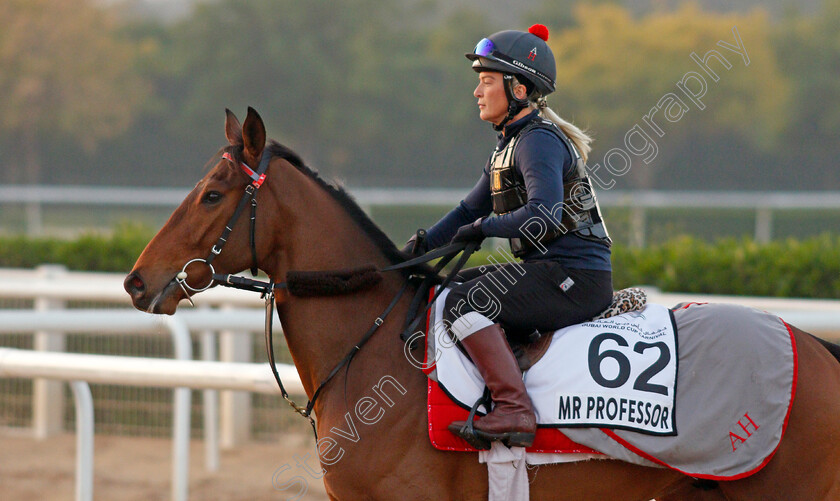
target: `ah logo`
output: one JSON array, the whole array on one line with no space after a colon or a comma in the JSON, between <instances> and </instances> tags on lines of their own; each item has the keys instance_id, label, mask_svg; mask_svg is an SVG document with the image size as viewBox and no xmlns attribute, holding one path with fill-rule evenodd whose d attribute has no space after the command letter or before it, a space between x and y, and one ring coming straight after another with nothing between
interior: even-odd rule
<instances>
[{"instance_id":1,"label":"ah logo","mask_svg":"<svg viewBox=\"0 0 840 501\"><path fill-rule=\"evenodd\" d=\"M748 413L745 413L744 417L737 422L738 426L743 430L744 437L732 431L729 432L729 436L733 452L735 452L737 448L736 444L740 445L746 441L755 431L759 429L759 425L754 422L753 419L749 417ZM752 432L747 428L750 426L752 427ZM746 418L746 423L742 421ZM740 433L742 431L735 429Z\"/></svg>"},{"instance_id":2,"label":"ah logo","mask_svg":"<svg viewBox=\"0 0 840 501\"><path fill-rule=\"evenodd\" d=\"M528 59L532 61L534 61L537 55L537 50L535 46L530 52L528 56Z\"/></svg>"}]
</instances>

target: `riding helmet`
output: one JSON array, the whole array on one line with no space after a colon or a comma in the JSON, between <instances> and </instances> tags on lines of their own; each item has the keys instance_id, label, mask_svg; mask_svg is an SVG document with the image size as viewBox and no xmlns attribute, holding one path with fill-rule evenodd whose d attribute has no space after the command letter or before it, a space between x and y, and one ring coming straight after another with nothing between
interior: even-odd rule
<instances>
[{"instance_id":1,"label":"riding helmet","mask_svg":"<svg viewBox=\"0 0 840 501\"><path fill-rule=\"evenodd\" d=\"M477 72L490 70L521 76L528 80L543 97L555 91L556 71L556 65L553 53L547 44L548 36L548 30L544 25L535 24L526 32L511 30L500 31L481 40L476 46L473 52L464 55L473 62L471 67Z\"/></svg>"}]
</instances>

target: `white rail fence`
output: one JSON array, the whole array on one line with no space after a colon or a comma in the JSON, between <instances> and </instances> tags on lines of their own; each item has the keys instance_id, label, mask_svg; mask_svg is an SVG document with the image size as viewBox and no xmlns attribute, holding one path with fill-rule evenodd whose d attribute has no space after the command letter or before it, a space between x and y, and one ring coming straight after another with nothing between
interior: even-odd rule
<instances>
[{"instance_id":1,"label":"white rail fence","mask_svg":"<svg viewBox=\"0 0 840 501\"><path fill-rule=\"evenodd\" d=\"M77 499L90 499L92 487L88 464L92 463L93 404L88 383L174 388L172 435L173 442L172 499L183 500L187 498L188 467L191 414L191 389L203 389L205 464L208 471L219 470L219 446L232 447L247 440L250 432L250 393L277 394L278 390L267 365L250 363L253 333L262 334L264 327L264 305L256 294L219 288L210 290L195 298L196 309L186 306L173 316L152 315L134 310L122 286L122 274L71 272L60 266L46 265L34 270L0 269L0 299L31 301L32 310L0 309L0 334L29 333L33 334L33 351L0 348L0 378L33 378L32 405L32 428L34 438L45 439L63 431L64 394L61 380L69 381L76 401L77 457ZM65 337L71 334L120 336L125 334L168 335L173 341L175 360L153 358L57 353L66 349ZM296 370L291 366L278 364L278 369L292 394L303 394ZM121 309L65 309L70 301L112 304ZM200 334L201 354L206 361L193 361L192 334ZM282 340L279 323L275 323L275 335ZM226 362L215 362L218 332L218 356Z\"/></svg>"},{"instance_id":2,"label":"white rail fence","mask_svg":"<svg viewBox=\"0 0 840 501\"><path fill-rule=\"evenodd\" d=\"M262 364L231 363L202 361L41 352L0 347L0 377L45 378L70 382L76 399L77 427L76 501L91 501L93 496L94 409L88 382L138 386L175 387L177 391L185 391L188 397L190 389L225 390L279 394L279 390L269 370ZM178 415L173 434L173 446L171 500L182 501L188 500L189 456L189 405L185 412ZM277 369L290 392L300 394L303 390L294 367L287 365L278 365Z\"/></svg>"},{"instance_id":3,"label":"white rail fence","mask_svg":"<svg viewBox=\"0 0 840 501\"><path fill-rule=\"evenodd\" d=\"M47 265L35 270L0 269L0 299L32 301L33 310L0 310L0 334L29 333L33 336L33 349L40 351L65 351L67 335L85 335L167 335L172 338L175 359L193 360L193 334L199 337L202 359L232 362L251 362L254 334L264 333L264 309L258 295L241 291L213 289L195 298L197 309L185 307L172 317L146 314L130 308L128 296L122 289L122 275L114 274L69 272L62 267ZM219 466L219 447L230 448L251 439L251 395L247 392L206 390L203 394L203 430L205 442L205 463L208 471L216 471ZM36 438L45 439L64 430L64 392L62 384L38 378L32 383L32 431ZM174 448L189 441L191 394L188 388L174 389L173 404L173 433L176 438ZM75 301L91 301L125 307L121 309L64 309L70 300ZM279 323L275 322L275 333L279 343L283 343ZM268 367L262 366L266 374L270 374Z\"/></svg>"},{"instance_id":4,"label":"white rail fence","mask_svg":"<svg viewBox=\"0 0 840 501\"><path fill-rule=\"evenodd\" d=\"M65 351L67 334L71 333L88 334L171 334L176 358L193 359L191 333L200 336L201 355L203 359L236 362L252 362L253 333L262 334L264 327L263 303L256 294L219 288L209 290L195 298L197 308L184 307L173 317L150 315L134 310L122 286L123 275L119 274L69 272L61 266L46 265L34 270L0 269L0 300L32 301L33 309L28 312L1 310L0 333L33 333L33 349L44 351ZM36 436L42 438L61 431L63 424L63 388L55 383L37 380L33 385L33 430ZM221 396L221 429L210 433L220 434L223 446L232 446L249 438L250 408L251 404L249 395L237 392L223 392ZM94 312L66 308L70 301L89 302L121 308L125 310L101 310ZM277 338L282 342L279 323L275 323ZM218 399L214 393L204 395L210 400ZM215 408L212 401L206 407Z\"/></svg>"},{"instance_id":5,"label":"white rail fence","mask_svg":"<svg viewBox=\"0 0 840 501\"><path fill-rule=\"evenodd\" d=\"M624 190L597 190L602 208L617 207L631 210L631 240L634 245L643 246L646 240L648 212L653 209L695 208L700 209L747 209L755 212L754 238L760 242L768 242L773 236L774 212L781 210L802 209L840 210L840 191L810 192L682 191ZM47 205L71 205L121 207L148 207L173 208L179 204L190 190L186 188L163 188L84 186L11 186L0 186L0 204L16 204L25 206L27 234L37 235L43 232L43 207ZM430 188L353 188L349 190L363 207L380 206L446 206L458 204L469 188L452 189Z\"/></svg>"}]
</instances>

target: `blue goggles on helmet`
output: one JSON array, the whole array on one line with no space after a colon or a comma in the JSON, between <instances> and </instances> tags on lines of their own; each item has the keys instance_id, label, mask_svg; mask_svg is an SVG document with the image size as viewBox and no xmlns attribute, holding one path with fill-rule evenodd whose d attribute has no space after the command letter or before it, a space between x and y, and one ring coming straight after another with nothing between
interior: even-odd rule
<instances>
[{"instance_id":1,"label":"blue goggles on helmet","mask_svg":"<svg viewBox=\"0 0 840 501\"><path fill-rule=\"evenodd\" d=\"M495 49L495 44L489 38L483 38L475 47L473 53L478 56L485 57L491 54Z\"/></svg>"}]
</instances>

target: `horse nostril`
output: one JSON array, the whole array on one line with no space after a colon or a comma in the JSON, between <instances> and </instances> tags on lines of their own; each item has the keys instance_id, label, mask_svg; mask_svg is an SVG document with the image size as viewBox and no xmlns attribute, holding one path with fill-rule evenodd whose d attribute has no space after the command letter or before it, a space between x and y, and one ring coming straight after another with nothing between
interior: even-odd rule
<instances>
[{"instance_id":1,"label":"horse nostril","mask_svg":"<svg viewBox=\"0 0 840 501\"><path fill-rule=\"evenodd\" d=\"M145 291L145 285L141 277L135 273L131 273L126 279L124 283L124 287L127 292L132 295L141 294Z\"/></svg>"}]
</instances>

